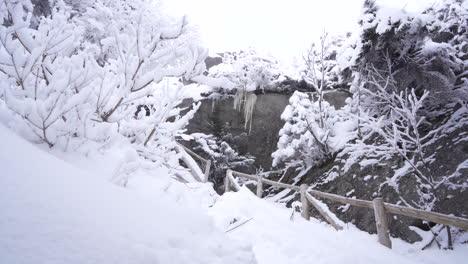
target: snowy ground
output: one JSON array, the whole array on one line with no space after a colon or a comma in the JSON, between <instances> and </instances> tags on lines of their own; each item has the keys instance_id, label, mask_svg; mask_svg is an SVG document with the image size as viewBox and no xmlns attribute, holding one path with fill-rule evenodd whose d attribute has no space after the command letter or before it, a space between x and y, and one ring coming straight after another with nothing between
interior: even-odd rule
<instances>
[{"instance_id":1,"label":"snowy ground","mask_svg":"<svg viewBox=\"0 0 468 264\"><path fill-rule=\"evenodd\" d=\"M18 137L0 124L0 134L2 141L0 152L0 211L0 263L5 264L73 264L94 263L98 264L115 263L201 263L255 263L251 248L229 240L224 233L217 229L210 218L201 210L184 204L184 193L179 192L180 197L175 201L171 195L165 195L162 189L169 190L172 186L161 186L154 190L154 195L140 195L131 188L127 189L113 185L103 178L69 164L41 150ZM155 175L163 178L167 175Z\"/></svg>"},{"instance_id":2,"label":"snowy ground","mask_svg":"<svg viewBox=\"0 0 468 264\"><path fill-rule=\"evenodd\" d=\"M252 245L258 263L270 264L275 263L286 263L290 264L299 263L377 263L381 264L386 263L398 264L409 263L465 263L468 258L468 245L460 246L453 251L445 251L434 249L423 251L419 250L422 246L418 244L412 245L398 239L392 239L393 249L388 249L377 243L377 237L358 230L352 226L346 226L343 231L335 231L331 226L314 219L307 221L301 218L300 214L295 214L292 221L291 216L292 210L271 202L259 199L247 189L243 188L239 193L232 192L221 196L209 212L215 219L217 226L222 229L229 230L251 219L250 221L227 233L231 238L236 239L247 245ZM238 220L232 224L234 218Z\"/></svg>"},{"instance_id":3,"label":"snowy ground","mask_svg":"<svg viewBox=\"0 0 468 264\"><path fill-rule=\"evenodd\" d=\"M246 189L218 197L207 184L183 184L168 180L164 171L157 171L152 175L139 175L131 180L126 189L109 183L108 174L114 165L105 161L76 162L79 168L43 151L20 138L0 124L2 143L0 150L0 187L0 263L10 264L29 263L33 264L50 263L126 263L263 263L267 264L298 263L464 263L468 257L468 245L459 246L453 251L441 251L437 250L419 251L420 245L410 245L399 240L393 239L394 250L390 250L376 243L376 237L360 231L350 226L339 232L316 220L305 221L297 213L291 221L291 210L272 202L258 199ZM247 223L235 228L250 219Z\"/></svg>"}]
</instances>

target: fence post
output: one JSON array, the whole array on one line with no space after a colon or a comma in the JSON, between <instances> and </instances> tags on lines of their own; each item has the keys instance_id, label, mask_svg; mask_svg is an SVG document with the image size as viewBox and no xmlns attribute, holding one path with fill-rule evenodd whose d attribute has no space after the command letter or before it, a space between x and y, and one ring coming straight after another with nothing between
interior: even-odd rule
<instances>
[{"instance_id":1,"label":"fence post","mask_svg":"<svg viewBox=\"0 0 468 264\"><path fill-rule=\"evenodd\" d=\"M204 182L208 182L209 175L210 171L211 164L211 160L207 160L205 167L204 180Z\"/></svg>"},{"instance_id":2,"label":"fence post","mask_svg":"<svg viewBox=\"0 0 468 264\"><path fill-rule=\"evenodd\" d=\"M230 172L229 168L226 172L225 183L225 193L229 192L230 190L231 192L230 183L229 176L228 176Z\"/></svg>"},{"instance_id":3,"label":"fence post","mask_svg":"<svg viewBox=\"0 0 468 264\"><path fill-rule=\"evenodd\" d=\"M300 187L300 197L302 206L301 211L301 216L307 220L310 220L310 205L306 196L307 188L308 190L308 185L304 184L303 183Z\"/></svg>"},{"instance_id":4,"label":"fence post","mask_svg":"<svg viewBox=\"0 0 468 264\"><path fill-rule=\"evenodd\" d=\"M392 248L392 244L390 239L388 225L384 205L382 198L375 198L373 201L373 205L375 218L378 237L378 239L379 243L391 249Z\"/></svg>"},{"instance_id":5,"label":"fence post","mask_svg":"<svg viewBox=\"0 0 468 264\"><path fill-rule=\"evenodd\" d=\"M257 189L256 193L259 198L262 198L263 192L263 185L262 178L264 178L260 175L257 175Z\"/></svg>"}]
</instances>

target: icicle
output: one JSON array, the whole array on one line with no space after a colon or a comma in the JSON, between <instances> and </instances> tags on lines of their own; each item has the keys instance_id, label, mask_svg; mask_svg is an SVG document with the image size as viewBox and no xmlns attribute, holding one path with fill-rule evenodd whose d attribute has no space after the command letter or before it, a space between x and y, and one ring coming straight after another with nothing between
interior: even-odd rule
<instances>
[{"instance_id":1,"label":"icicle","mask_svg":"<svg viewBox=\"0 0 468 264\"><path fill-rule=\"evenodd\" d=\"M249 93L247 96L246 101L244 107L245 127L246 130L247 128L247 124L250 123L249 126L249 134L250 134L252 126L252 120L253 122L252 116L253 118L253 112L257 98L257 96L253 93Z\"/></svg>"},{"instance_id":2,"label":"icicle","mask_svg":"<svg viewBox=\"0 0 468 264\"><path fill-rule=\"evenodd\" d=\"M245 128L246 130L248 125L249 127L249 133L251 132L253 111L256 103L257 97L253 92L247 92L247 91L243 89L239 89L236 93L234 99L234 109L239 111L240 112L241 112L243 107L243 109L245 122Z\"/></svg>"},{"instance_id":3,"label":"icicle","mask_svg":"<svg viewBox=\"0 0 468 264\"><path fill-rule=\"evenodd\" d=\"M211 110L213 114L215 107L218 100L218 97L214 97L212 98L211 99L211 104L212 102L211 106Z\"/></svg>"},{"instance_id":4,"label":"icicle","mask_svg":"<svg viewBox=\"0 0 468 264\"><path fill-rule=\"evenodd\" d=\"M245 102L247 93L244 89L239 89L236 93L234 99L234 109L239 111L240 112Z\"/></svg>"}]
</instances>

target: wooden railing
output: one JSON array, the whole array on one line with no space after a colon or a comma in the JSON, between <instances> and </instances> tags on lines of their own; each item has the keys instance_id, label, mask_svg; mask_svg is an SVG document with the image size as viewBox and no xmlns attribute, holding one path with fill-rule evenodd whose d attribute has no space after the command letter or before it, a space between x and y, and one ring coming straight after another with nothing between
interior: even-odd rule
<instances>
[{"instance_id":1,"label":"wooden railing","mask_svg":"<svg viewBox=\"0 0 468 264\"><path fill-rule=\"evenodd\" d=\"M202 157L188 148L183 145L179 143L177 143L177 144L179 148L178 152L184 151L194 159L196 159L200 161L204 166L203 177L200 177L197 172L199 169L201 172L201 168L197 166L199 165L193 163L188 157L182 155L182 159L187 166L190 171L195 179L200 182L208 182L209 173L211 168L211 160Z\"/></svg>"},{"instance_id":2,"label":"wooden railing","mask_svg":"<svg viewBox=\"0 0 468 264\"><path fill-rule=\"evenodd\" d=\"M343 228L317 203L314 197L325 198L333 201L360 207L372 209L374 212L379 243L391 249L392 245L390 238L386 214L389 213L417 218L419 219L444 225L456 227L461 229L468 230L468 219L417 209L386 203L380 198L376 198L372 201L356 199L341 196L310 189L309 185L296 186L277 182L266 179L260 176L256 176L242 173L227 169L225 181L225 192L230 192L233 188L237 191L241 188L234 177L235 176L252 180L257 182L257 188L256 192L257 196L261 198L263 194L263 185L265 184L300 192L302 206L301 215L308 220L310 219L310 206L315 207L319 212L335 229L339 230Z\"/></svg>"}]
</instances>

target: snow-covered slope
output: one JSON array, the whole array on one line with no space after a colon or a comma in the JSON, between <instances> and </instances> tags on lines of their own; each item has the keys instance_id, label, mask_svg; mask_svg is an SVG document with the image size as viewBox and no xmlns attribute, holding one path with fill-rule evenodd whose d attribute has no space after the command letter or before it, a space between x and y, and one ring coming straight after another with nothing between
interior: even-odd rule
<instances>
[{"instance_id":1,"label":"snow-covered slope","mask_svg":"<svg viewBox=\"0 0 468 264\"><path fill-rule=\"evenodd\" d=\"M0 137L2 141L0 152L0 264L28 264L137 263L262 263L266 264L321 263L464 263L468 257L468 245L457 245L454 251L433 250L421 251L421 245L411 245L393 238L393 250L388 249L378 244L376 236L358 230L351 225L339 232L317 220L305 221L296 213L291 221L291 210L266 200L259 199L244 187L240 192L226 194L221 197L214 196L210 203L216 202L210 207L200 205L203 200L191 191L203 192L202 187L187 186L186 193L179 187L159 186L164 182L140 175L132 180L126 188L116 187L101 175L80 169L45 152L22 139L0 124ZM189 204L190 196L194 200Z\"/></svg>"},{"instance_id":2,"label":"snow-covered slope","mask_svg":"<svg viewBox=\"0 0 468 264\"><path fill-rule=\"evenodd\" d=\"M315 219L306 222L297 212L291 221L292 210L266 200L259 199L246 188L242 188L240 192L224 194L211 209L210 212L216 220L217 225L221 228L227 230L233 229L227 233L231 238L237 239L246 245L252 245L258 262L262 264L286 263L291 264L319 263L338 264L359 264L363 263L396 264L419 263L423 264L438 263L466 263L468 256L468 245L457 245L453 251L433 249L421 251L422 244L409 244L401 240L392 238L393 249L388 249L378 244L376 235L371 235L357 229L351 225L347 226L341 231L336 231L330 226Z\"/></svg>"},{"instance_id":3,"label":"snow-covered slope","mask_svg":"<svg viewBox=\"0 0 468 264\"><path fill-rule=\"evenodd\" d=\"M198 211L188 209L160 195L158 200L137 195L135 191L114 186L101 177L79 169L41 150L15 135L0 124L0 136L2 140L0 151L0 263L9 264L29 263L33 264L48 263L66 264L99 263L153 263L255 263L251 248L230 241L223 233L216 229L210 218Z\"/></svg>"}]
</instances>

